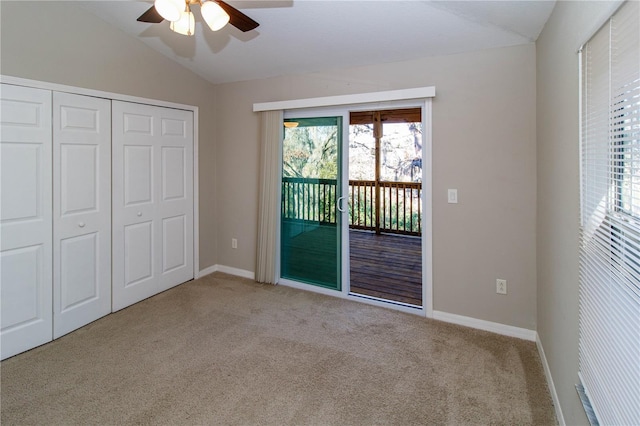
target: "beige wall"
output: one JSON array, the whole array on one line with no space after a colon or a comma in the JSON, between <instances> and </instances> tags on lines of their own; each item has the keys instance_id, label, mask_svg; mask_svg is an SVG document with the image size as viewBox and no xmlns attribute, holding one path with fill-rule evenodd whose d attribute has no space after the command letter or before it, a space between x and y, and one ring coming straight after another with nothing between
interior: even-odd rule
<instances>
[{"instance_id":1,"label":"beige wall","mask_svg":"<svg viewBox=\"0 0 640 426\"><path fill-rule=\"evenodd\" d=\"M535 240L536 172L535 48L533 44L450 56L340 70L325 73L251 81L217 86L218 152L217 163L219 204L216 216L222 225L219 230L218 264L254 271L256 244L259 118L252 110L252 103L435 85L437 94L433 104L433 195L434 309L529 329L536 328L536 263ZM509 294L505 296L495 294L495 278L508 279ZM459 205L447 204L447 188L458 188ZM231 238L239 238L238 250L231 249Z\"/></svg>"},{"instance_id":2,"label":"beige wall","mask_svg":"<svg viewBox=\"0 0 640 426\"><path fill-rule=\"evenodd\" d=\"M215 264L216 255L215 186L215 170L212 164L216 155L214 142L215 128L214 112L215 98L214 86L150 48L69 2L11 2L1 1L0 6L1 19L0 26L0 73L6 75L180 103L198 106L200 117L199 145L200 155L199 169L200 197L200 264L202 268Z\"/></svg>"},{"instance_id":3,"label":"beige wall","mask_svg":"<svg viewBox=\"0 0 640 426\"><path fill-rule=\"evenodd\" d=\"M575 389L578 378L578 248L579 213L579 70L578 49L611 13L613 4L604 2L564 2L558 2L537 43L537 112L538 198L537 221L538 241L537 245L538 265L538 332L550 369L566 424L589 424Z\"/></svg>"},{"instance_id":4,"label":"beige wall","mask_svg":"<svg viewBox=\"0 0 640 426\"><path fill-rule=\"evenodd\" d=\"M329 72L213 86L149 48L79 8L63 3L1 2L1 70L3 74L200 106L200 268L216 264L254 271L257 213L259 115L252 113L252 103L434 85L438 91L433 105L434 309L529 329L536 328L535 207L536 203L535 96L535 47L530 45ZM508 279L509 295L495 295L495 278ZM458 188L460 203L455 205L446 204L446 188ZM230 238L238 238L238 250L231 249Z\"/></svg>"}]
</instances>

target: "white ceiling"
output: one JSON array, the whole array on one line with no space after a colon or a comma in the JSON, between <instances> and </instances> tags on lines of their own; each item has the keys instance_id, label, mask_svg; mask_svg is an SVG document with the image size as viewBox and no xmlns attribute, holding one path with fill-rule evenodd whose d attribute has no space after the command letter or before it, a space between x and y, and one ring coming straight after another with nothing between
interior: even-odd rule
<instances>
[{"instance_id":1,"label":"white ceiling","mask_svg":"<svg viewBox=\"0 0 640 426\"><path fill-rule=\"evenodd\" d=\"M547 0L525 1L424 1L380 0L376 1L304 0L257 1L230 0L226 1L261 24L256 30L244 33L229 25L217 32L212 32L201 19L197 5L192 8L196 17L196 36L188 37L171 32L168 22L153 24L136 22L136 18L151 6L151 2L94 1L81 2L83 7L213 83L221 83L311 72L320 72L332 69L398 61L529 43L536 40L553 9L556 1Z\"/></svg>"}]
</instances>

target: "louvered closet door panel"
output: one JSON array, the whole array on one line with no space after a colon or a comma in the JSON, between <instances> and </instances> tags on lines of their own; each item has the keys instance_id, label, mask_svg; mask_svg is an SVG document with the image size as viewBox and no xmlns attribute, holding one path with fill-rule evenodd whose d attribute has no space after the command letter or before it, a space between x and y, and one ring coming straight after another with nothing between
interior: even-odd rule
<instances>
[{"instance_id":1,"label":"louvered closet door panel","mask_svg":"<svg viewBox=\"0 0 640 426\"><path fill-rule=\"evenodd\" d=\"M52 340L52 248L51 131L51 91L2 84L0 88L0 292L0 336L1 358L6 358Z\"/></svg>"},{"instance_id":2,"label":"louvered closet door panel","mask_svg":"<svg viewBox=\"0 0 640 426\"><path fill-rule=\"evenodd\" d=\"M117 310L193 278L193 112L130 103L113 101L113 242L114 248L113 271L113 310Z\"/></svg>"},{"instance_id":3,"label":"louvered closet door panel","mask_svg":"<svg viewBox=\"0 0 640 426\"><path fill-rule=\"evenodd\" d=\"M55 92L53 100L53 113L54 223L54 338L62 336L111 312L111 108L111 102L105 99Z\"/></svg>"}]
</instances>

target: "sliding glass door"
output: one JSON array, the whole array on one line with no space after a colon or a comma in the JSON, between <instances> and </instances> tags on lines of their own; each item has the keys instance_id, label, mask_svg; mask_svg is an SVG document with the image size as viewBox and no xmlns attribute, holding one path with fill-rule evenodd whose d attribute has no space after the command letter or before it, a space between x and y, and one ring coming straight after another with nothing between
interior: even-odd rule
<instances>
[{"instance_id":1,"label":"sliding glass door","mask_svg":"<svg viewBox=\"0 0 640 426\"><path fill-rule=\"evenodd\" d=\"M310 284L341 291L341 216L342 188L341 157L343 133L341 116L334 117L290 118L285 120L282 162L281 243L281 278Z\"/></svg>"}]
</instances>

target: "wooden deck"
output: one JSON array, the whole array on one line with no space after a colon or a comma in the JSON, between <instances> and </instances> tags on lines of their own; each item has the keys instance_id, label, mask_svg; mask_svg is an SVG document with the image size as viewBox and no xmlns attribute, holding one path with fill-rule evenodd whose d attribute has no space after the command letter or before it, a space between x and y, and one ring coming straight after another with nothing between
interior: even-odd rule
<instances>
[{"instance_id":1,"label":"wooden deck","mask_svg":"<svg viewBox=\"0 0 640 426\"><path fill-rule=\"evenodd\" d=\"M352 230L349 232L350 246L350 274L351 292L358 294L380 298L388 300L422 306L422 268L421 241L419 237L410 237L394 235L376 235L375 233Z\"/></svg>"},{"instance_id":2,"label":"wooden deck","mask_svg":"<svg viewBox=\"0 0 640 426\"><path fill-rule=\"evenodd\" d=\"M351 293L419 306L422 306L422 270L421 241L419 237L386 234L376 235L375 232L350 229L349 234L350 256L350 289ZM339 266L335 258L337 239L336 226L314 226L312 230L300 233L290 238L283 230L283 254L290 261L281 265L281 274L285 278L330 288L335 288Z\"/></svg>"}]
</instances>

